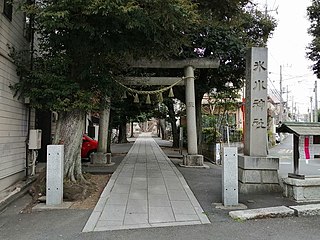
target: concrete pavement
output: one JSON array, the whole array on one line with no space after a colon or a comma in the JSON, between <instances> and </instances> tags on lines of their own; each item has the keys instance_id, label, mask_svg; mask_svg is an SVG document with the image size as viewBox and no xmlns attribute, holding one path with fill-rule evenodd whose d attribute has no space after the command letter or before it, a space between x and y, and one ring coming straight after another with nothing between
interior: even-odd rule
<instances>
[{"instance_id":1,"label":"concrete pavement","mask_svg":"<svg viewBox=\"0 0 320 240\"><path fill-rule=\"evenodd\" d=\"M189 225L210 223L192 192L181 174L164 153L152 137L146 134L141 134L110 179L97 204L83 230L83 232L127 229L168 226Z\"/></svg>"}]
</instances>

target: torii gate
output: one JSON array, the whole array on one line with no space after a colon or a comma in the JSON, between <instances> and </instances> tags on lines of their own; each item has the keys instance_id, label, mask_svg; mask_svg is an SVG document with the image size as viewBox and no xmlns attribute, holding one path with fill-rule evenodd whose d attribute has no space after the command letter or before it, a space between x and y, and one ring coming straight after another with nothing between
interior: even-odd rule
<instances>
[{"instance_id":1,"label":"torii gate","mask_svg":"<svg viewBox=\"0 0 320 240\"><path fill-rule=\"evenodd\" d=\"M198 154L197 141L196 122L195 99L194 76L194 69L199 68L218 68L220 63L217 59L198 58L196 59L174 60L165 60L161 61L153 60L140 60L130 63L131 67L136 68L184 68L184 84L186 87L186 103L187 125L188 153L184 162L184 165L191 166L203 166L203 156ZM132 78L126 78L125 83L123 84L138 85L159 85L160 82L162 86L163 85L170 85L176 82L182 78L166 77L134 77Z\"/></svg>"}]
</instances>

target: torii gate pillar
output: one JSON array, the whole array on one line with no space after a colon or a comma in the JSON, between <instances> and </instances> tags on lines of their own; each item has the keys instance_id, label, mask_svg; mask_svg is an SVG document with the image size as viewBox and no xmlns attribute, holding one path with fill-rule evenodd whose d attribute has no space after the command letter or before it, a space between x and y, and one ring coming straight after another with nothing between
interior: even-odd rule
<instances>
[{"instance_id":1,"label":"torii gate pillar","mask_svg":"<svg viewBox=\"0 0 320 240\"><path fill-rule=\"evenodd\" d=\"M191 66L186 66L184 69L185 80L185 84L186 88L185 87L186 95L186 104L187 124L187 128L188 150L188 155L184 157L184 162L183 164L187 166L202 166L203 164L203 157L202 155L198 155L197 140L196 121L195 98L194 75L194 68Z\"/></svg>"}]
</instances>

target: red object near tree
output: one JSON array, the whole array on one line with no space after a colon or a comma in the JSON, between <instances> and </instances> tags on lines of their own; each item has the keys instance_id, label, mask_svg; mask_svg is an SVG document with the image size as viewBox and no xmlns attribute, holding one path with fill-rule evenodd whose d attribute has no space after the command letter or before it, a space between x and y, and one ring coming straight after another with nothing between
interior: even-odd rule
<instances>
[{"instance_id":1,"label":"red object near tree","mask_svg":"<svg viewBox=\"0 0 320 240\"><path fill-rule=\"evenodd\" d=\"M86 135L83 135L82 141L81 154L81 158L90 158L90 154L94 152L97 152L98 145L98 141L95 140Z\"/></svg>"}]
</instances>

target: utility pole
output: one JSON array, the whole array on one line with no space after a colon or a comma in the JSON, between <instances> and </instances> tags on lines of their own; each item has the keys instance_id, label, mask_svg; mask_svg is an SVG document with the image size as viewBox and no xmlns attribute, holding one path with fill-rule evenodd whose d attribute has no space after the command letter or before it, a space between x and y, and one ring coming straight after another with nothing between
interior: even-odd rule
<instances>
[{"instance_id":1,"label":"utility pole","mask_svg":"<svg viewBox=\"0 0 320 240\"><path fill-rule=\"evenodd\" d=\"M299 120L299 110L297 115L297 103L295 103L294 112L295 117L295 121L298 122Z\"/></svg>"},{"instance_id":2,"label":"utility pole","mask_svg":"<svg viewBox=\"0 0 320 240\"><path fill-rule=\"evenodd\" d=\"M286 107L288 110L289 106L289 95L288 84L286 87Z\"/></svg>"},{"instance_id":3,"label":"utility pole","mask_svg":"<svg viewBox=\"0 0 320 240\"><path fill-rule=\"evenodd\" d=\"M289 95L288 84L286 87L286 103L285 107L286 111L286 116L285 114L286 118L285 116L286 122L288 120L289 108Z\"/></svg>"},{"instance_id":4,"label":"utility pole","mask_svg":"<svg viewBox=\"0 0 320 240\"><path fill-rule=\"evenodd\" d=\"M282 90L282 65L280 65L280 109L279 118L279 122L282 122L283 120L283 105Z\"/></svg>"},{"instance_id":5,"label":"utility pole","mask_svg":"<svg viewBox=\"0 0 320 240\"><path fill-rule=\"evenodd\" d=\"M312 109L313 105L312 107L313 98L311 95L310 100L310 122L313 122L313 107Z\"/></svg>"},{"instance_id":6,"label":"utility pole","mask_svg":"<svg viewBox=\"0 0 320 240\"><path fill-rule=\"evenodd\" d=\"M314 90L315 94L315 102L314 117L314 122L318 122L318 107L317 92L317 79L315 82L315 86Z\"/></svg>"},{"instance_id":7,"label":"utility pole","mask_svg":"<svg viewBox=\"0 0 320 240\"><path fill-rule=\"evenodd\" d=\"M267 1L268 0L266 0L265 9L265 17L267 17L268 13L268 6L267 3L268 5Z\"/></svg>"},{"instance_id":8,"label":"utility pole","mask_svg":"<svg viewBox=\"0 0 320 240\"><path fill-rule=\"evenodd\" d=\"M271 12L276 12L274 13L278 14L278 7L280 6L278 6L274 9L268 9L268 4L267 0L266 0L265 7L265 17L267 17L268 13Z\"/></svg>"},{"instance_id":9,"label":"utility pole","mask_svg":"<svg viewBox=\"0 0 320 240\"><path fill-rule=\"evenodd\" d=\"M292 101L291 105L292 103L291 108L291 117L292 121L295 121L294 108L294 96L292 96Z\"/></svg>"}]
</instances>

